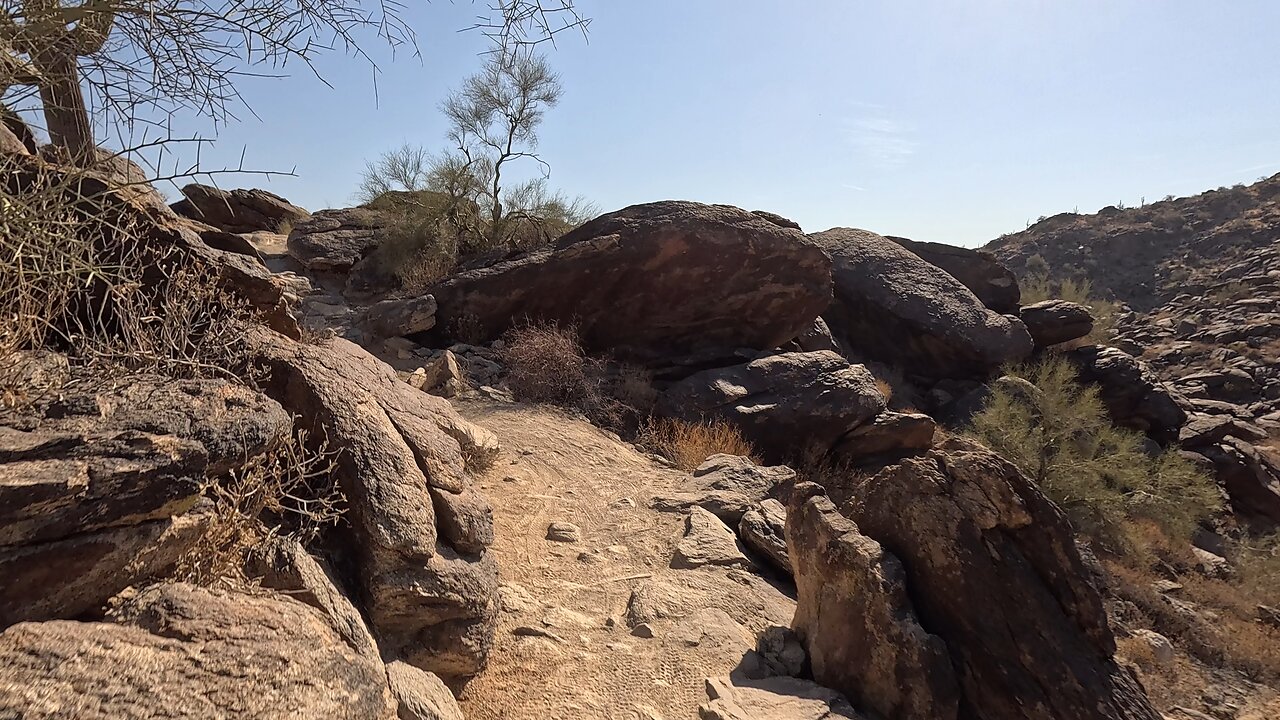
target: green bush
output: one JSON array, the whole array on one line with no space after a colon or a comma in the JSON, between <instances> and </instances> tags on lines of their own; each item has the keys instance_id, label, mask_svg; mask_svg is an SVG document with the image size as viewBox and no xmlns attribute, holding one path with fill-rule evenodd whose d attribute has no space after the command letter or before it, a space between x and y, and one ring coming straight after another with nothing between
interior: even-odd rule
<instances>
[{"instance_id":1,"label":"green bush","mask_svg":"<svg viewBox=\"0 0 1280 720\"><path fill-rule=\"evenodd\" d=\"M1152 457L1144 449L1144 439L1139 433L1112 425L1096 388L1079 383L1069 362L1052 353L1038 362L1010 369L1007 374L1031 382L1036 392L1019 391L1015 383L995 383L986 407L973 418L971 434L1026 472L1072 519L1078 529L1119 550L1129 545L1125 530L1126 520L1144 518L1157 522L1171 537L1188 538L1198 522L1220 507L1220 497L1214 482L1171 449Z\"/></svg>"}]
</instances>

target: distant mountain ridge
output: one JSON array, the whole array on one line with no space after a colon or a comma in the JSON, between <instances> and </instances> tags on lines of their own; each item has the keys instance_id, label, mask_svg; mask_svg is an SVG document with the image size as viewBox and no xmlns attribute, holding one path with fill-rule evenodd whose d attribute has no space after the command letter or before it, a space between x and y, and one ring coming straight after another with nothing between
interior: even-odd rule
<instances>
[{"instance_id":1,"label":"distant mountain ridge","mask_svg":"<svg viewBox=\"0 0 1280 720\"><path fill-rule=\"evenodd\" d=\"M1089 279L1096 294L1126 303L1137 310L1152 310L1181 293L1196 295L1211 293L1243 277L1265 276L1277 266L1253 268L1267 257L1280 250L1280 173L1251 185L1222 188L1183 198L1171 198L1135 208L1107 207L1094 214L1063 213L1043 219L1023 231L1002 236L983 247L1021 277L1046 266L1051 277Z\"/></svg>"}]
</instances>

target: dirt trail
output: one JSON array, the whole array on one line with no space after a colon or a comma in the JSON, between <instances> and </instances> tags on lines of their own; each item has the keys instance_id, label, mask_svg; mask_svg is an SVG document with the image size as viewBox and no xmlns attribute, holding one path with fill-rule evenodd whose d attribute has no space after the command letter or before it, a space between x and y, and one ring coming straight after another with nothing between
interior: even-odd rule
<instances>
[{"instance_id":1,"label":"dirt trail","mask_svg":"<svg viewBox=\"0 0 1280 720\"><path fill-rule=\"evenodd\" d=\"M468 720L696 718L696 707L705 700L704 677L728 674L754 645L756 634L769 624L789 625L795 602L767 580L747 571L718 568L669 569L672 550L683 532L684 515L650 510L653 495L680 489L689 476L664 467L588 423L553 408L468 402L457 405L465 417L498 433L505 450L479 482L494 508L497 539L492 549L501 563L503 608L488 668L462 692L461 703ZM628 602L637 589L651 620L652 638L636 636L628 623ZM551 522L569 522L581 530L578 542L558 542L545 539Z\"/></svg>"}]
</instances>

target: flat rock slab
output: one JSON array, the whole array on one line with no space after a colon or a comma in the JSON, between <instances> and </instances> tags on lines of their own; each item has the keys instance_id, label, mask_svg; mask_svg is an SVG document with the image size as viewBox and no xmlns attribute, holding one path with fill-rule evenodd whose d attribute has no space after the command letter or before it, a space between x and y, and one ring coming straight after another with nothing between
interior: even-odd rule
<instances>
[{"instance_id":1,"label":"flat rock slab","mask_svg":"<svg viewBox=\"0 0 1280 720\"><path fill-rule=\"evenodd\" d=\"M713 514L699 507L693 507L687 519L684 536L677 545L671 563L672 568L696 568L710 565L749 568L753 567L735 533Z\"/></svg>"},{"instance_id":2,"label":"flat rock slab","mask_svg":"<svg viewBox=\"0 0 1280 720\"><path fill-rule=\"evenodd\" d=\"M862 720L863 716L857 713L845 698L837 692L808 681L790 677L774 677L757 680L728 677L706 679L706 690L710 701L698 709L701 720L835 720L840 718Z\"/></svg>"}]
</instances>

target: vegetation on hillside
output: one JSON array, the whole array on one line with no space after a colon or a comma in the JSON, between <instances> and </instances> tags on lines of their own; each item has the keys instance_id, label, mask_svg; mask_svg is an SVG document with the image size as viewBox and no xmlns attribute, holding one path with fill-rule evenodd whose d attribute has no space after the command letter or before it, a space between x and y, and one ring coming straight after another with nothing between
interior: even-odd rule
<instances>
[{"instance_id":1,"label":"vegetation on hillside","mask_svg":"<svg viewBox=\"0 0 1280 720\"><path fill-rule=\"evenodd\" d=\"M1053 353L1036 362L1007 370L1007 375L1028 381L1034 389L1012 383L995 383L985 408L973 418L971 431L977 438L1018 466L1067 512L1078 529L1120 550L1132 543L1125 530L1130 521L1142 517L1158 523L1172 537L1189 538L1197 523L1221 507L1215 483L1170 449L1151 455L1144 438L1136 432L1112 425L1096 388L1080 384L1070 363Z\"/></svg>"}]
</instances>

